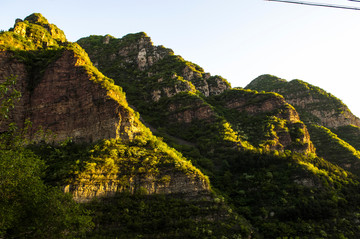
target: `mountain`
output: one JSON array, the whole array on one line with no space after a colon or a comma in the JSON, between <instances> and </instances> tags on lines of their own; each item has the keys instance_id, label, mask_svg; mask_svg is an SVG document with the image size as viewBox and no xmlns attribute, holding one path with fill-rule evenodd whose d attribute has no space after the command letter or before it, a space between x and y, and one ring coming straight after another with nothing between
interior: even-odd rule
<instances>
[{"instance_id":1,"label":"mountain","mask_svg":"<svg viewBox=\"0 0 360 239\"><path fill-rule=\"evenodd\" d=\"M359 149L360 137L360 119L351 113L347 106L342 101L331 94L318 87L312 85L300 80L293 80L289 82L274 76L268 75L262 75L257 78L247 85L246 88L261 91L265 91L276 92L284 96L287 102L294 106L299 113L301 120L305 122L309 130L311 138L317 150L317 154L323 157L327 160L338 165L360 176L360 153Z\"/></svg>"},{"instance_id":2,"label":"mountain","mask_svg":"<svg viewBox=\"0 0 360 239\"><path fill-rule=\"evenodd\" d=\"M1 175L22 167L7 162L13 157L2 157L12 152L25 152L35 160L33 165L41 164L37 179L49 189L58 188L70 198L64 209L58 204L46 201L40 205L59 217L52 224L34 207L25 211L10 198L21 198L24 205L37 205L36 190L31 191L28 184L3 180L0 189L5 196L0 201L0 225L0 237L41 238L56 234L60 238L296 238L355 238L359 233L359 184L355 159L349 154L340 155L337 159L347 162L350 166L340 164L325 157L328 145L350 149L345 140L357 147L357 126L352 124L337 125L337 129L347 136L342 139L324 126L311 123L303 117L305 111L300 110L282 94L234 88L224 78L206 73L201 67L178 56L171 49L154 45L145 33L130 34L118 39L109 35L84 37L76 43L68 42L64 33L37 12L22 20L17 19L13 28L0 34L0 90L4 90L1 99L0 143ZM18 90L22 96L9 113L11 107ZM68 224L69 217L77 219ZM60 208L64 213L54 213ZM10 206L16 210L4 210ZM17 83L13 87L9 80ZM23 178L32 176L24 173ZM49 227L53 232L44 231Z\"/></svg>"},{"instance_id":3,"label":"mountain","mask_svg":"<svg viewBox=\"0 0 360 239\"><path fill-rule=\"evenodd\" d=\"M206 174L210 177L211 184L224 195L227 201L234 206L234 210L250 221L255 229L254 238L273 238L285 236L300 236L312 238L327 233L335 238L343 233L341 229L332 231L333 219L344 212L337 211L329 208L339 208L339 200L327 200L333 195L344 196L343 185L353 186L357 185L355 176L317 156L307 127L300 119L298 112L279 94L231 88L227 81L219 76L212 76L196 64L186 61L180 56L175 55L171 49L153 45L150 38L144 33L128 34L120 39L109 36L89 36L78 41L101 72L114 79L115 83L122 86L126 92L128 101L140 112L143 121L157 135L162 136L167 143L181 152ZM344 229L348 235L354 234L354 229ZM305 231L307 226L313 229Z\"/></svg>"},{"instance_id":4,"label":"mountain","mask_svg":"<svg viewBox=\"0 0 360 239\"><path fill-rule=\"evenodd\" d=\"M232 89L227 81L219 76L212 76L196 64L186 61L180 56L174 55L173 51L160 46L153 46L150 38L144 33L139 33L128 35L119 40L108 35L104 37L96 36L81 39L77 42L87 51L92 61L103 73L113 78L116 84L123 86L131 103L139 111L146 122L156 128L167 128L169 134L183 134L181 138L196 143L203 138L195 137L198 127L206 127L202 131L210 130L216 123L218 130L213 137L217 137L225 131L231 137L216 140L233 141L245 148L255 143L257 148L261 143L264 148L276 148L283 149L287 147L291 148L295 143L296 139L291 137L288 127L304 131L303 140L304 145L303 151L312 151L307 135L307 131L299 120L296 112L285 101L281 96L273 94L258 94L254 92ZM238 137L240 133L235 131L221 112L219 112L220 108L227 108L227 111L242 113L251 121L255 118L268 122L271 126L253 137L252 143L243 139L248 136ZM215 107L212 103L213 99L221 97L224 101L222 107ZM271 115L283 122L285 126L275 126ZM265 132L273 126L280 133L280 137L275 133ZM176 128L180 128L178 132L173 132ZM210 138L206 133L205 138Z\"/></svg>"}]
</instances>

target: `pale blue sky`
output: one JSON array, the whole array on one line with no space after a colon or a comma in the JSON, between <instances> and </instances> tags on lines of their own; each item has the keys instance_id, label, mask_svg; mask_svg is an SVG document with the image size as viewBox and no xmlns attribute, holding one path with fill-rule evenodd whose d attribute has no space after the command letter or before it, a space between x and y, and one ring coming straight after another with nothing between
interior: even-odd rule
<instances>
[{"instance_id":1,"label":"pale blue sky","mask_svg":"<svg viewBox=\"0 0 360 239\"><path fill-rule=\"evenodd\" d=\"M322 88L340 98L355 115L360 116L360 66L360 11L356 11L314 7L256 0L184 0L180 1L168 0L71 0L56 1L52 0L1 0L0 29L6 30L12 26L16 18L24 18L34 12L41 12L50 22L55 24L64 31L69 41L75 41L84 36L110 34L116 37L121 37L129 33L144 31L151 37L155 45L163 45L174 50L176 54L203 67L205 71L226 77L233 86L245 87L251 80L262 74L272 74L288 80L300 79ZM314 2L356 6L360 7L360 3L352 3L346 0L311 0Z\"/></svg>"}]
</instances>

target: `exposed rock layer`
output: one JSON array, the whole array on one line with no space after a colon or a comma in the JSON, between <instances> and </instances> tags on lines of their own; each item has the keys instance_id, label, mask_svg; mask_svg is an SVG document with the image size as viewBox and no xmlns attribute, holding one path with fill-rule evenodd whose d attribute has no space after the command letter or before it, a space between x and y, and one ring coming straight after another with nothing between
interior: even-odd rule
<instances>
[{"instance_id":1,"label":"exposed rock layer","mask_svg":"<svg viewBox=\"0 0 360 239\"><path fill-rule=\"evenodd\" d=\"M27 85L30 80L26 70L26 65L12 58L10 53L0 52L0 62L3 63L1 72L4 76L12 74L16 76L23 96L21 101L16 108L15 113L13 117L18 125L23 125L25 119L29 119L32 123L31 137L36 140L35 132L41 128L44 130L49 130L56 135L55 141L58 142L70 138L78 142L94 142L101 139L108 138L115 138L132 139L139 130L137 123L134 118L134 113L110 96L108 90L104 88L99 84L92 81L90 76L81 65L81 59L77 58L73 51L64 51L60 58L48 66L38 83L32 91L29 91Z\"/></svg>"}]
</instances>

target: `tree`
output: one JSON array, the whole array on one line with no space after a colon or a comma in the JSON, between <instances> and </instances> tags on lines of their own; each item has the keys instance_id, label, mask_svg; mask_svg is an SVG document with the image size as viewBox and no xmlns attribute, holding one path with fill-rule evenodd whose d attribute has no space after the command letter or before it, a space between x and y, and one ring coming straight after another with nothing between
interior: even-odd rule
<instances>
[{"instance_id":1,"label":"tree","mask_svg":"<svg viewBox=\"0 0 360 239\"><path fill-rule=\"evenodd\" d=\"M5 119L8 119L10 110L14 108L16 101L20 100L21 94L19 91L15 89L16 81L16 77L11 75L10 77L6 77L2 83L0 80L0 126L3 124Z\"/></svg>"}]
</instances>

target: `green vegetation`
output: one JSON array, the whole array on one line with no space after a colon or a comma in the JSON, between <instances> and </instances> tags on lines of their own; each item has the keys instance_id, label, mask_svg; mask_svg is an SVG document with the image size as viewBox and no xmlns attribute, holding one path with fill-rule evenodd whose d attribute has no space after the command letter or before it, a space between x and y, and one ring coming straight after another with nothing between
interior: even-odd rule
<instances>
[{"instance_id":1,"label":"green vegetation","mask_svg":"<svg viewBox=\"0 0 360 239\"><path fill-rule=\"evenodd\" d=\"M87 181L91 184L100 184L106 180L116 182L119 188L123 188L124 192L131 192L139 190L141 185L139 184L130 185L130 178L140 177L138 182L149 177L153 177L155 183L162 182L167 171L172 174L177 172L181 172L189 177L209 183L207 177L205 176L178 152L171 148L156 137L149 135L142 135L129 142L125 142L113 139L103 141L93 145L81 145L68 141L60 145L34 145L30 148L45 161L49 165L46 177L46 181L55 183L55 185L63 185L67 184L76 185L81 184ZM89 181L89 175L92 175Z\"/></svg>"},{"instance_id":2,"label":"green vegetation","mask_svg":"<svg viewBox=\"0 0 360 239\"><path fill-rule=\"evenodd\" d=\"M360 152L358 151L345 141L341 139L335 134L328 129L322 126L314 125L307 125L312 138L317 150L317 154L325 158L329 161L340 166L349 171L357 175L360 175L360 170L359 166L360 160Z\"/></svg>"},{"instance_id":3,"label":"green vegetation","mask_svg":"<svg viewBox=\"0 0 360 239\"><path fill-rule=\"evenodd\" d=\"M311 139L316 149L317 154L323 157L327 160L333 163L341 166L353 173L360 175L359 166L360 154L359 150L360 146L359 136L360 132L358 127L350 125L341 126L330 130L326 128L326 118L348 113L344 117L349 117L350 111L339 99L319 88L299 80L295 80L288 82L271 75L263 75L251 82L247 87L256 90L274 91L283 95L287 101L292 102L294 106L299 113L300 117L307 125Z\"/></svg>"},{"instance_id":4,"label":"green vegetation","mask_svg":"<svg viewBox=\"0 0 360 239\"><path fill-rule=\"evenodd\" d=\"M20 99L21 95L21 93L17 90L15 88L16 81L16 77L14 76L10 76L2 81L0 85L0 115L2 116L0 120L0 127L3 123L3 119L4 120L8 119L10 110L14 107L16 102Z\"/></svg>"},{"instance_id":5,"label":"green vegetation","mask_svg":"<svg viewBox=\"0 0 360 239\"><path fill-rule=\"evenodd\" d=\"M238 89L227 91L217 96L205 97L200 93L189 90L169 96L162 95L158 101L152 101L153 90L176 86L176 81L169 80L180 76L184 77L183 71L186 65L180 57L169 54L147 69L140 71L136 66L137 51L125 51L135 46L138 39L118 48L113 42L122 40L111 38L109 44L103 44L104 38L98 37L96 43L91 36L79 41L102 72L115 79L116 83L122 86L127 93L128 100L141 114L143 120L150 125L156 134L164 138L167 143L179 151L210 178L212 188L222 195L236 213L244 216L255 229L253 238L353 238L359 233L357 225L354 221L358 214L358 182L356 177L337 166L313 154L304 155L293 153L308 147L304 140L307 136L305 125L300 121L289 121L291 111L295 112L293 107L285 103L284 98L278 94ZM228 104L245 102L242 107L254 108L254 114L228 107ZM267 101L273 101L280 107L263 111L259 110ZM201 69L193 66L194 79L200 79L203 73ZM283 147L278 142L285 137L290 137L291 146ZM312 88L301 81L294 81L294 87ZM287 82L273 79L271 84L281 86ZM202 85L194 80L190 82L198 90ZM124 55L118 55L109 61L110 55L124 51ZM200 117L195 116L195 112L208 112ZM316 91L321 95L327 97L323 91Z\"/></svg>"},{"instance_id":6,"label":"green vegetation","mask_svg":"<svg viewBox=\"0 0 360 239\"><path fill-rule=\"evenodd\" d=\"M193 238L245 238L251 235L252 229L250 225L241 217L232 212L230 208L218 197L216 201L202 200L184 200L175 196L157 195L148 196L139 194L132 195L128 194L119 194L112 198L107 198L101 201L94 201L87 206L97 213L94 214L94 220L96 227L94 231L88 234L88 238Z\"/></svg>"},{"instance_id":7,"label":"green vegetation","mask_svg":"<svg viewBox=\"0 0 360 239\"><path fill-rule=\"evenodd\" d=\"M360 135L360 127L359 127L352 125L349 125L345 126L339 127L335 129L332 129L333 132L338 135L338 137L342 139L348 143L352 146L357 150L360 151L360 139L359 141Z\"/></svg>"},{"instance_id":8,"label":"green vegetation","mask_svg":"<svg viewBox=\"0 0 360 239\"><path fill-rule=\"evenodd\" d=\"M228 120L241 138L248 141L257 148L279 150L303 150L308 147L307 143L302 141L306 133L303 129L303 124L300 122L293 122L288 119L287 112L292 111L292 107L284 102L283 97L275 93L267 93L263 92L259 93L255 91L239 89L234 89L226 91L222 94L208 98L207 101L215 108L217 112ZM278 104L278 108L262 109L265 102L273 102L274 105ZM281 145L286 142L289 145ZM288 138L287 140L282 138Z\"/></svg>"},{"instance_id":9,"label":"green vegetation","mask_svg":"<svg viewBox=\"0 0 360 239\"><path fill-rule=\"evenodd\" d=\"M0 50L34 50L38 49L51 47L56 48L66 42L66 38L63 32L54 25L48 23L46 19L40 14L32 14L23 21L20 21L15 24L14 28L7 32L0 32Z\"/></svg>"},{"instance_id":10,"label":"green vegetation","mask_svg":"<svg viewBox=\"0 0 360 239\"><path fill-rule=\"evenodd\" d=\"M303 81L299 80L293 80L288 82L275 76L267 75L262 75L257 78L247 85L245 89L250 89L259 91L276 92L284 96L285 99L289 102L303 100L306 106L294 103L293 105L300 114L301 118L304 122L315 123L321 123L317 116L312 113L312 111L319 110L321 111L325 109L329 112L333 111L338 114L342 114L346 111L350 112L347 107L342 101L331 94L325 91L318 87L309 84Z\"/></svg>"}]
</instances>

